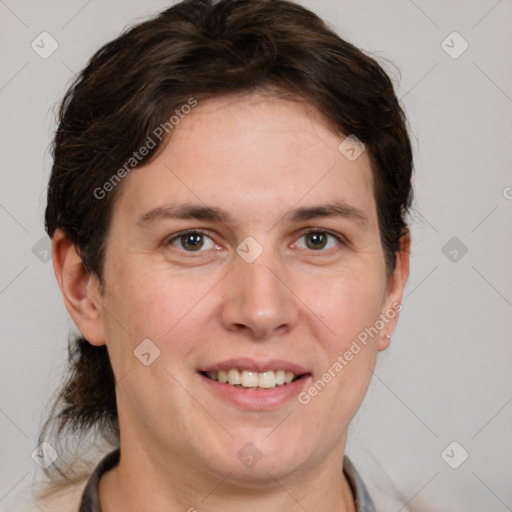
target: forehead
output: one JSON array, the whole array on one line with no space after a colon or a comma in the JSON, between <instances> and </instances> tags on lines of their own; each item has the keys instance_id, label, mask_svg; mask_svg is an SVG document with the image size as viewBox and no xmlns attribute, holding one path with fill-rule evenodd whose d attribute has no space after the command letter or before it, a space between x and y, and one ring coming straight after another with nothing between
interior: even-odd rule
<instances>
[{"instance_id":1,"label":"forehead","mask_svg":"<svg viewBox=\"0 0 512 512\"><path fill-rule=\"evenodd\" d=\"M363 152L356 160L350 161L338 148L345 136L336 134L317 110L307 103L287 100L266 95L251 94L216 98L201 102L174 126L167 144L155 160L134 170L124 179L116 207L132 217L142 215L151 208L173 203L202 203L234 212L238 219L247 218L263 220L293 207L343 200L366 213L372 223L375 219L372 172L367 154ZM129 211L123 205L130 205Z\"/></svg>"}]
</instances>

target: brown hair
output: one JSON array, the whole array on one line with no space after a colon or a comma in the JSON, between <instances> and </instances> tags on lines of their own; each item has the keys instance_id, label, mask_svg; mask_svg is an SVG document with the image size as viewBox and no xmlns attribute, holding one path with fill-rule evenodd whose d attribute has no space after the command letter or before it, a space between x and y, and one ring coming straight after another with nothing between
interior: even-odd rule
<instances>
[{"instance_id":1,"label":"brown hair","mask_svg":"<svg viewBox=\"0 0 512 512\"><path fill-rule=\"evenodd\" d=\"M169 115L194 98L199 102L211 97L252 91L257 89L282 91L317 108L340 134L354 135L364 143L371 161L380 232L388 276L394 270L401 237L407 232L406 216L412 201L412 153L404 114L396 97L390 78L375 60L335 34L315 14L300 6L285 0L184 0L154 17L127 30L97 51L69 89L62 102L53 147L54 162L48 190L48 200L45 217L46 229L51 238L57 228L61 228L80 253L87 270L97 275L101 283L105 244L112 207L122 182L100 199L92 192L104 186L147 140L156 128L168 122ZM66 433L80 436L94 428L114 445L119 439L114 377L106 347L94 347L81 336L69 342L70 373L41 431L40 440L48 440L52 430L58 441ZM62 458L49 468L48 474L69 479L71 475ZM170 137L166 136L137 164L142 165L156 156Z\"/></svg>"}]
</instances>

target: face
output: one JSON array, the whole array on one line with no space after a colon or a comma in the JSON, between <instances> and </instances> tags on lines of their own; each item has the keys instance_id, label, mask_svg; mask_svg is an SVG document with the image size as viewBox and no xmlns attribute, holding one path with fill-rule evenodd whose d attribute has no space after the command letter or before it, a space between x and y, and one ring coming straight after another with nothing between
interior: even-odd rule
<instances>
[{"instance_id":1,"label":"face","mask_svg":"<svg viewBox=\"0 0 512 512\"><path fill-rule=\"evenodd\" d=\"M105 259L103 293L97 330L101 335L88 337L95 344L106 343L118 384L116 388L122 439L188 464L202 471L246 481L304 473L336 460L343 454L347 428L366 392L379 350L384 349L395 324L405 278L399 262L394 275L388 280L379 233L370 164L366 151L352 162L337 148L344 137L336 136L312 107L301 103L256 95L212 99L197 105L174 129L171 141L154 161L131 172L123 182L113 209Z\"/></svg>"}]
</instances>

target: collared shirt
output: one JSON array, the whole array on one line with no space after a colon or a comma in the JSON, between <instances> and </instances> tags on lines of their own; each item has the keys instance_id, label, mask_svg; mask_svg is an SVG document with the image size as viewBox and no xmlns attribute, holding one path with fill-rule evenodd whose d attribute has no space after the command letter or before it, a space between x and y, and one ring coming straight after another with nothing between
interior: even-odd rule
<instances>
[{"instance_id":1,"label":"collared shirt","mask_svg":"<svg viewBox=\"0 0 512 512\"><path fill-rule=\"evenodd\" d=\"M78 512L101 512L98 496L98 484L100 479L103 474L114 467L119 463L121 449L117 448L106 455L98 464L90 476L85 487ZM356 512L375 512L375 508L364 483L361 477L348 457L344 455L343 467L343 471L349 483L353 494L356 507Z\"/></svg>"}]
</instances>

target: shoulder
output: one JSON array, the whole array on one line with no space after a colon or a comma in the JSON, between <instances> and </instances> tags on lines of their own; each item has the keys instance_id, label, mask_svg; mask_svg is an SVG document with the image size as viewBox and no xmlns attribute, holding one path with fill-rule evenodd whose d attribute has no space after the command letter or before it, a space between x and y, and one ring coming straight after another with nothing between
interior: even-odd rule
<instances>
[{"instance_id":1,"label":"shoulder","mask_svg":"<svg viewBox=\"0 0 512 512\"><path fill-rule=\"evenodd\" d=\"M7 510L1 509L1 512L79 512L84 495L96 493L97 482L105 469L108 461L115 462L115 454L119 453L119 448L108 444L101 444L96 441L86 445L86 449L76 452L73 458L73 463L59 466L60 472L51 474L55 477L34 473L32 482L19 489L11 502L13 507L8 506Z\"/></svg>"},{"instance_id":2,"label":"shoulder","mask_svg":"<svg viewBox=\"0 0 512 512\"><path fill-rule=\"evenodd\" d=\"M44 496L37 495L33 490L17 505L17 509L26 512L71 512L78 511L82 496L88 479L84 479L80 482L66 485L65 487L61 487L57 490L50 490L45 492Z\"/></svg>"}]
</instances>

